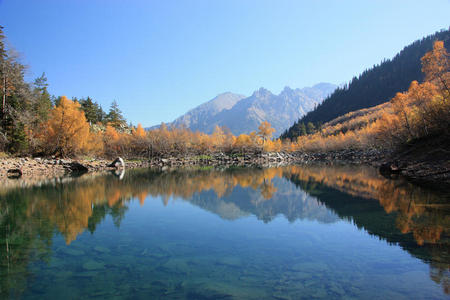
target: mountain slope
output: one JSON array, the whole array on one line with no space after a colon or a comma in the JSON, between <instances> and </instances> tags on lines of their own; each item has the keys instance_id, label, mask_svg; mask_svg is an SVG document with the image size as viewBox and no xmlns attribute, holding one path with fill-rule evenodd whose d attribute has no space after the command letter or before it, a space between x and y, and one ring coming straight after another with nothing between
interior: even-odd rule
<instances>
[{"instance_id":1,"label":"mountain slope","mask_svg":"<svg viewBox=\"0 0 450 300\"><path fill-rule=\"evenodd\" d=\"M226 92L219 95L207 102L202 104L176 119L169 125L177 127L183 126L192 130L193 131L202 131L210 125L215 120L213 120L216 115L224 110L228 110L232 108L235 104L245 97L244 95L234 94L235 93Z\"/></svg>"},{"instance_id":2,"label":"mountain slope","mask_svg":"<svg viewBox=\"0 0 450 300\"><path fill-rule=\"evenodd\" d=\"M167 125L178 127L185 127L195 131L199 131L207 133L212 133L216 125L227 127L235 135L256 131L261 122L266 121L270 122L276 130L274 136L278 135L285 130L297 120L306 113L311 110L336 88L336 85L328 83L320 83L314 86L301 89L293 89L286 87L278 96L263 88L256 91L249 97L231 93L220 94L215 98L191 110Z\"/></svg>"},{"instance_id":3,"label":"mountain slope","mask_svg":"<svg viewBox=\"0 0 450 300\"><path fill-rule=\"evenodd\" d=\"M331 84L319 84L315 86L302 89L293 89L286 87L278 96L263 88L256 91L249 97L241 100L231 110L225 110L218 114L216 120L215 124L228 127L233 134L249 133L252 131L256 131L261 122L268 121L275 130L274 136L278 135L289 127L296 120L312 109L317 105L330 93L337 87Z\"/></svg>"},{"instance_id":4,"label":"mountain slope","mask_svg":"<svg viewBox=\"0 0 450 300\"><path fill-rule=\"evenodd\" d=\"M315 109L311 111L299 120L288 130L281 136L284 138L294 138L300 135L301 129L301 124L314 123L325 123L339 116L359 109L371 107L388 101L398 92L407 90L412 80L423 81L423 75L421 71L421 63L420 59L426 52L431 51L434 40L445 40L447 49L450 36L450 30L444 30L417 41L406 47L392 59L384 61L370 69L365 71L357 77L354 77L349 84L337 89Z\"/></svg>"}]
</instances>

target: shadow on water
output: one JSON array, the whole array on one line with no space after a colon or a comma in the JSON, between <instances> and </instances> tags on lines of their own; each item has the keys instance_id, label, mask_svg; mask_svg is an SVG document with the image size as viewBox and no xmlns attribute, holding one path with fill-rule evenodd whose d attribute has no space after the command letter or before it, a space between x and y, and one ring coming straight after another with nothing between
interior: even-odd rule
<instances>
[{"instance_id":1,"label":"shadow on water","mask_svg":"<svg viewBox=\"0 0 450 300\"><path fill-rule=\"evenodd\" d=\"M450 258L449 249L450 207L448 194L424 189L413 185L401 179L393 180L386 179L371 168L343 166L290 166L281 168L261 169L237 168L221 170L176 170L164 171L148 169L134 170L124 173L101 175L87 174L78 178L57 179L39 183L29 183L17 181L0 185L0 283L2 298L19 297L28 287L27 279L34 277L29 265L34 262L50 263L52 258L52 245L55 235L62 235L67 246L86 230L93 234L107 216L111 217L115 226L119 227L126 216L130 201L135 199L143 206L146 199L160 197L166 206L171 199L180 198L204 210L215 214L226 220L235 220L250 216L254 216L263 223L271 223L279 214L292 223L298 220L312 220L326 224L347 220L366 232L401 248L430 266L430 279L442 286L447 295L450 287L449 276ZM185 297L195 299L230 296L213 294L209 295L199 294L195 291L188 291Z\"/></svg>"}]
</instances>

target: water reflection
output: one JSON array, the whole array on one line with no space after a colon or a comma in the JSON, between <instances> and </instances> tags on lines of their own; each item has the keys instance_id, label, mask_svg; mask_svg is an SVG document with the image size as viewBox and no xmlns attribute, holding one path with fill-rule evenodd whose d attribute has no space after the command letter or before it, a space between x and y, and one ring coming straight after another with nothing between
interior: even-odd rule
<instances>
[{"instance_id":1,"label":"water reflection","mask_svg":"<svg viewBox=\"0 0 450 300\"><path fill-rule=\"evenodd\" d=\"M442 285L446 294L450 293L450 241L449 237L450 227L450 200L448 192L443 191L439 192L428 190L414 185L404 180L388 180L378 174L375 169L364 167L336 166L325 168L318 166L310 166L306 168L292 167L290 172L285 174L291 181L311 195L317 195L321 202L338 214L340 218L352 220L356 226L393 244L398 244L413 255L430 264L430 277L436 282ZM343 197L337 197L335 190L343 192ZM378 200L377 204L369 200ZM350 194L354 197L345 197Z\"/></svg>"},{"instance_id":2,"label":"water reflection","mask_svg":"<svg viewBox=\"0 0 450 300\"><path fill-rule=\"evenodd\" d=\"M25 187L23 182L3 183L0 192L0 216L1 296L7 298L26 289L26 277L32 273L27 269L31 261L50 261L53 234L61 234L68 245L86 230L93 233L106 216L111 216L115 225L119 227L126 214L129 201L137 198L142 206L148 199L161 198L165 206L173 199L181 199L228 220L235 220L247 216L254 216L266 224L281 215L291 222L307 219L325 223L332 223L342 219L349 220L370 234L400 246L414 256L429 264L431 279L442 286L446 294L450 292L449 269L450 264L449 245L450 212L448 195L429 191L400 180L389 180L379 175L374 169L362 167L336 166L311 166L307 167L292 166L283 168L257 169L242 168L221 170L204 169L163 171L146 169L129 171L125 174L97 175L87 175L74 179L55 180ZM23 188L17 188L13 184L20 184Z\"/></svg>"}]
</instances>

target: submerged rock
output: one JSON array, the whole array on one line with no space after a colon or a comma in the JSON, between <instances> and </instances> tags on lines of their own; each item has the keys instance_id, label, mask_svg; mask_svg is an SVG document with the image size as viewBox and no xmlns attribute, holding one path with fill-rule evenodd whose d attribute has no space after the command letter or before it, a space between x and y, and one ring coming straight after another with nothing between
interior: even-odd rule
<instances>
[{"instance_id":1,"label":"submerged rock","mask_svg":"<svg viewBox=\"0 0 450 300\"><path fill-rule=\"evenodd\" d=\"M79 256L84 255L84 251L75 249L68 248L65 248L61 249L61 253L62 251L65 255L66 254L74 256Z\"/></svg>"},{"instance_id":2,"label":"submerged rock","mask_svg":"<svg viewBox=\"0 0 450 300\"><path fill-rule=\"evenodd\" d=\"M111 250L105 247L99 246L95 246L94 249L95 251L103 253L109 253L110 251Z\"/></svg>"},{"instance_id":3,"label":"submerged rock","mask_svg":"<svg viewBox=\"0 0 450 300\"><path fill-rule=\"evenodd\" d=\"M88 270L97 270L102 269L104 268L104 264L99 262L97 262L93 260L89 260L83 264L83 269Z\"/></svg>"},{"instance_id":4,"label":"submerged rock","mask_svg":"<svg viewBox=\"0 0 450 300\"><path fill-rule=\"evenodd\" d=\"M223 257L217 260L217 262L218 264L228 266L234 267L238 267L242 265L242 262L239 258L235 257Z\"/></svg>"}]
</instances>

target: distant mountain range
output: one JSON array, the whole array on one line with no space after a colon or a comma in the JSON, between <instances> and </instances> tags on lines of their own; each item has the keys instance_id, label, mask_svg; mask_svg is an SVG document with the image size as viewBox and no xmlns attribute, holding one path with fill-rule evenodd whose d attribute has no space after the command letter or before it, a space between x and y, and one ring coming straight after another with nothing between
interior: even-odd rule
<instances>
[{"instance_id":1,"label":"distant mountain range","mask_svg":"<svg viewBox=\"0 0 450 300\"><path fill-rule=\"evenodd\" d=\"M292 89L287 87L278 95L273 94L269 90L262 88L256 91L249 97L242 95L229 92L223 93L189 111L172 122L167 124L169 126L181 127L183 126L194 131L199 131L207 133L212 133L216 125L226 127L235 135L256 131L261 122L268 121L276 131L273 136L278 136L300 118L316 106L336 89L336 85L329 83L320 83L313 86L300 89ZM147 129L154 129L160 126L154 126Z\"/></svg>"}]
</instances>

